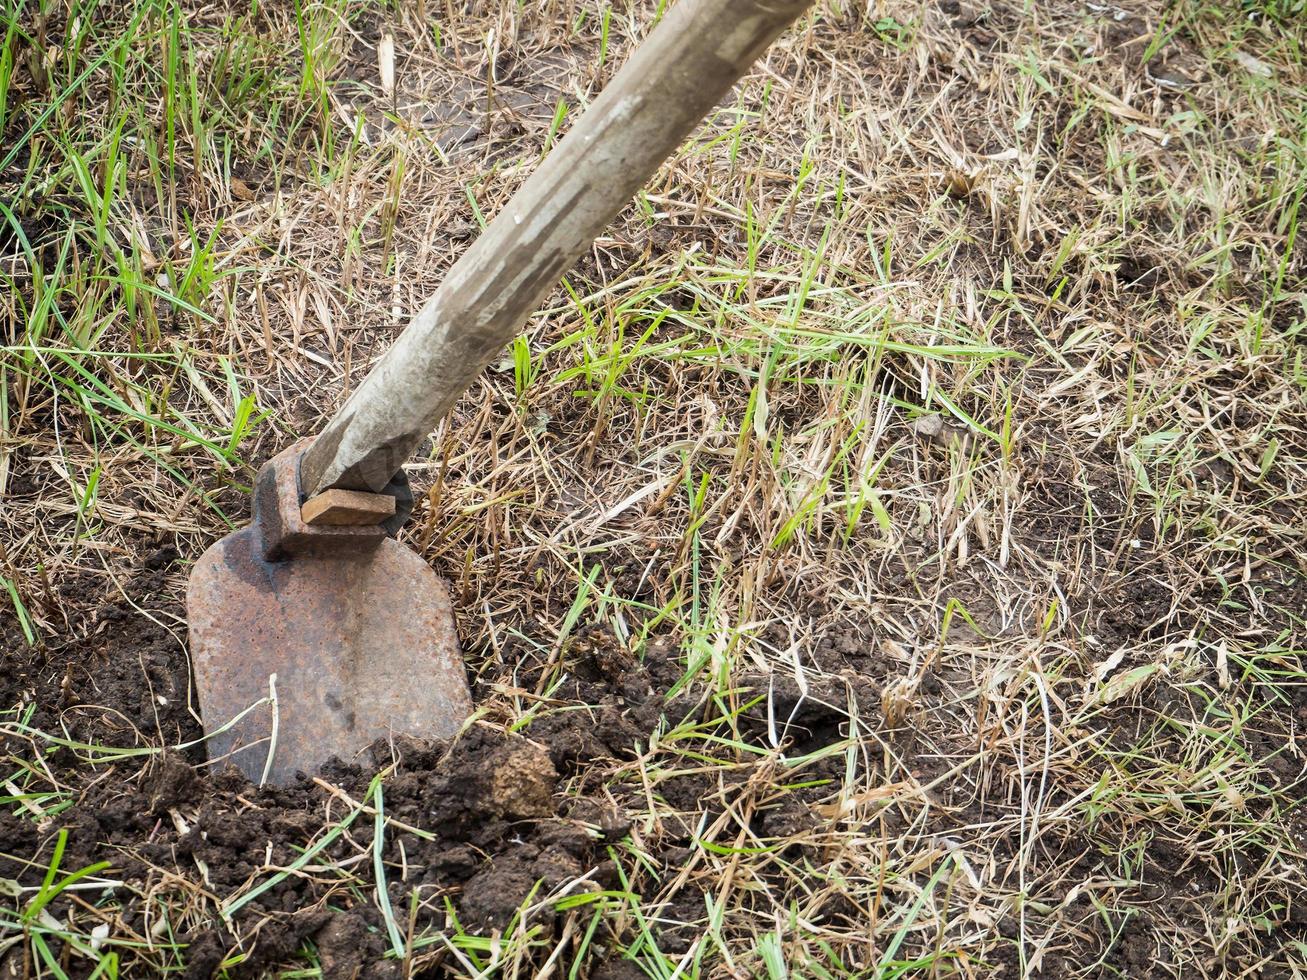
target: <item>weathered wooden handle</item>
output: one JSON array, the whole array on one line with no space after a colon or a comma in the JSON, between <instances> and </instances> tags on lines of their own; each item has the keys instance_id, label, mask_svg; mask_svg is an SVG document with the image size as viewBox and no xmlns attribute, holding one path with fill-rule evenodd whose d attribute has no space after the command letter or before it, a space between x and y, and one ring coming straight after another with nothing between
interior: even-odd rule
<instances>
[{"instance_id":1,"label":"weathered wooden handle","mask_svg":"<svg viewBox=\"0 0 1307 980\"><path fill-rule=\"evenodd\" d=\"M783 30L810 5L813 0L680 0L467 252L454 265L438 289L301 458L301 486L309 495L334 487L378 492L496 354L511 340L554 285L678 145Z\"/></svg>"}]
</instances>

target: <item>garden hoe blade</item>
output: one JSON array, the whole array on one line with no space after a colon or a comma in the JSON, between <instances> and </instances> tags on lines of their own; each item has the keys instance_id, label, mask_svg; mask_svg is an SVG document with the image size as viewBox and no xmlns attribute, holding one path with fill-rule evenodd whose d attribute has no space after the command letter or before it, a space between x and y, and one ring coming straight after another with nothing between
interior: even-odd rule
<instances>
[{"instance_id":1,"label":"garden hoe blade","mask_svg":"<svg viewBox=\"0 0 1307 980\"><path fill-rule=\"evenodd\" d=\"M376 525L307 525L302 519L297 465L303 446L296 446L269 461L256 480L253 524L219 540L195 563L187 589L191 656L202 715L211 726L238 717L231 726L210 731L209 758L228 756L252 781L286 785L301 771L313 773L334 755L347 760L376 739L398 734L446 738L459 730L472 708L446 586L427 563Z\"/></svg>"},{"instance_id":2,"label":"garden hoe blade","mask_svg":"<svg viewBox=\"0 0 1307 980\"><path fill-rule=\"evenodd\" d=\"M453 268L395 343L307 449L289 451L268 464L257 478L254 525L219 541L196 563L188 590L192 658L213 759L228 753L251 778L287 783L299 769L310 773L333 755L349 758L373 739L395 733L442 737L456 732L472 709L445 590L428 565L388 537L402 517L380 523L404 462L482 371L515 336L548 293L683 139L811 0L679 0Z\"/></svg>"}]
</instances>

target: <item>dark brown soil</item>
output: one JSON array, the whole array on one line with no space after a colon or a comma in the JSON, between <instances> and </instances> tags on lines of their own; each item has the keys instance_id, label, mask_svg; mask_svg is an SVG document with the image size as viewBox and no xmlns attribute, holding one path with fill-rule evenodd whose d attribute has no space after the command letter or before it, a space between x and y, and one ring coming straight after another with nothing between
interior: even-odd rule
<instances>
[{"instance_id":1,"label":"dark brown soil","mask_svg":"<svg viewBox=\"0 0 1307 980\"><path fill-rule=\"evenodd\" d=\"M128 594L93 598L100 589L92 579L76 577L58 585L54 595L43 597L45 606L57 606L70 617L69 629L59 642L30 649L16 620L8 610L0 620L0 642L4 643L6 670L0 680L0 703L7 707L33 706L32 727L49 730L65 727L69 738L85 741L100 740L112 745L177 744L194 740L201 734L198 716L192 707L188 665L183 645L184 626L179 625L180 606L159 598L179 555L175 548L165 545L149 548L136 577L124 586Z\"/></svg>"},{"instance_id":2,"label":"dark brown soil","mask_svg":"<svg viewBox=\"0 0 1307 980\"><path fill-rule=\"evenodd\" d=\"M446 906L472 934L506 930L523 901L584 875L593 889L622 885L605 848L627 836L631 821L600 785L587 785L586 772L598 764L633 756L663 715L691 709L690 702L663 696L683 670L676 645L668 640L649 643L641 662L605 628L581 627L562 651L566 680L552 696L571 707L535 720L528 737L477 724L452 744L411 740L373 746L362 762L329 765L320 782L303 779L291 787L259 789L232 768L211 772L201 749L157 751L105 765L88 765L77 750L10 736L0 750L27 759L41 745L46 765L73 804L44 819L0 810L0 877L38 885L61 832L68 832L61 867L67 871L108 860L123 931L145 936L153 920L146 895L175 888L227 898L271 876L352 812L380 768L394 766L383 787L386 816L423 833L391 832L383 844L392 908L405 909L417 885L426 899L411 926L449 928ZM71 616L66 641L30 649L12 615L0 619L10 668L0 678L0 703L16 707L26 727L88 744L138 748L186 744L202 734L190 700L189 669L170 594L184 573L171 546L152 547L123 597L88 602L88 582L69 582L58 596ZM214 901L201 902L192 928L174 939L185 951L160 954L159 970L183 966L186 977L233 976L258 976L313 949L327 977L399 977L402 964L387 957L386 922L371 895L372 819L359 819L315 858L315 866L344 861L365 884L353 890L332 874L288 875L223 923ZM791 677L750 676L740 691L739 734L753 744L785 743L807 753L846 735L850 696L869 713L878 709L879 687L847 667L841 674L801 690ZM688 818L658 845L669 876L688 858L698 812L720 813L719 786L703 775L668 778L658 793ZM808 804L826 793L820 785L760 805L756 830L767 838L799 837L816 823ZM666 912L657 933L666 953L689 948L703 904L687 891ZM59 919L78 912L78 900L60 897L48 909ZM0 963L0 976L23 976L24 966L13 953ZM627 976L631 963L604 964L596 976ZM64 969L76 977L87 961L73 956ZM439 958L423 975L442 976ZM832 778L844 762L833 759Z\"/></svg>"},{"instance_id":3,"label":"dark brown soil","mask_svg":"<svg viewBox=\"0 0 1307 980\"><path fill-rule=\"evenodd\" d=\"M582 877L588 889L625 888L608 848L629 836L632 811L643 810L645 788L594 776L636 756L664 716L674 724L702 704L668 694L684 668L673 638L653 640L638 657L605 628L581 626L564 645L549 704L521 734L479 722L453 744L409 740L373 746L361 760L330 765L319 782L305 779L286 789L259 789L231 769L212 773L199 749L158 751L101 765L88 764L82 751L12 735L0 747L12 759L42 759L68 805L40 820L13 807L0 812L0 878L39 886L61 832L67 832L65 872L107 860L122 934L148 936L156 919L150 896L187 897L186 928L154 956L155 970L251 978L315 956L326 978L401 976L375 896L372 812L355 812L378 771L393 766L383 785L385 814L413 831L391 828L382 846L390 901L403 928L417 935L459 927L481 936L509 930L521 904ZM88 578L60 583L51 597L68 615L66 640L29 649L13 616L0 617L7 669L0 677L0 703L35 730L90 744L129 747L182 745L199 737L175 596L185 574L175 549L156 541L120 593ZM881 716L882 696L900 679L904 666L872 625L854 623L818 638L812 653L824 673L802 686L785 673L743 675L726 731L746 744L812 753L847 736L851 712L909 759L919 752L912 713L892 721ZM697 826L723 815L746 776L691 771L663 779L654 790L668 809L642 888L655 891L691 860ZM1148 841L1134 899L1167 905L1177 921L1201 918L1191 896L1211 894L1232 870L1220 856L1197 856L1161 838ZM1144 551L1131 574L1112 574L1084 613L1088 626L1109 637L1150 637L1158 623L1172 620L1176 594L1149 578L1150 559ZM809 786L758 798L751 829L763 840L796 842L784 853L801 862L823 818L817 808L846 763L839 753L806 770ZM1144 918L1111 936L1088 904L1080 926L1118 970L1148 977L1161 941ZM655 935L668 956L690 949L705 906L696 888L685 887L660 912ZM943 808L930 827L941 837L992 818L993 806L966 784L945 782L935 790ZM1303 779L1302 765L1281 751L1288 731L1270 714L1247 741L1279 788ZM217 903L269 879L353 813L355 819L313 860L314 873L287 874L224 922ZM1077 880L1117 873L1102 848L1082 835L1043 856L1050 866L1070 865ZM1152 714L1122 705L1099 718L1126 749L1157 723ZM542 689L539 657L525 640L499 652L525 690ZM1301 608L1303 581L1291 576L1264 589L1274 609ZM917 696L945 704L959 679L927 671ZM95 915L90 904L62 895L48 909L56 918ZM922 754L913 767L923 781L943 776L950 765L936 754ZM632 976L630 962L598 962L590 977ZM1186 614L1197 617L1219 606L1219 595L1198 592ZM445 976L447 960L429 952L416 976ZM1204 705L1166 704L1169 715L1201 721ZM1285 898L1285 928L1301 931L1302 905ZM25 975L19 952L0 960L0 977ZM901 831L893 811L882 817L881 834ZM75 978L88 960L70 956L64 970ZM860 910L831 908L828 914L857 922ZM409 924L409 901L416 887L424 900ZM1016 852L999 840L992 856L1009 861ZM533 916L547 934L559 921ZM609 936L612 950L633 937ZM1084 965L1071 951L1066 969Z\"/></svg>"},{"instance_id":4,"label":"dark brown soil","mask_svg":"<svg viewBox=\"0 0 1307 980\"><path fill-rule=\"evenodd\" d=\"M630 823L608 801L561 793L562 781L598 759L630 754L662 713L653 675L606 632L582 629L565 653L573 674L566 696L591 707L542 719L527 737L476 724L452 744L411 740L373 746L362 763L330 765L317 783L304 778L292 787L259 789L234 770L208 771L201 750L157 752L103 766L87 766L70 748L47 749L45 765L75 803L45 820L0 810L0 878L39 885L60 833L68 832L61 867L67 872L104 860L112 866L103 873L125 883L116 893L122 928L146 936L152 908L142 896L186 882L185 889L227 897L291 864L305 847L353 812L346 797L362 801L377 770L394 766L384 785L384 813L421 833L391 832L383 845L392 906L406 920L410 893L419 885L426 900L412 925L416 934L432 924L448 928L444 897L466 931L485 934L508 927L523 901L588 873L592 888L619 885L605 846L625 836ZM131 586L132 600L95 604L64 644L31 650L12 616L0 620L9 668L0 677L0 704L17 707L25 725L75 741L123 747L181 744L199 737L200 727L188 704L189 668L179 637L131 606L154 609L177 552L164 548L154 551ZM225 961L227 976L261 976L272 967L294 961L302 948L315 949L326 977L399 977L402 964L386 958L386 924L371 894L373 820L358 819L315 859L318 866L369 855L345 866L369 884L350 890L346 874L289 875L236 912L229 929L209 901L189 932L175 937L185 955L163 955L159 969L184 961L186 977L210 977ZM4 739L0 752L30 759L34 744L16 736ZM0 976L24 976L20 952L0 960ZM48 909L62 920L78 900L60 897ZM64 967L72 977L86 961L72 957ZM441 976L438 959L423 975ZM63 597L75 608L76 588ZM235 933L255 940L238 946Z\"/></svg>"}]
</instances>

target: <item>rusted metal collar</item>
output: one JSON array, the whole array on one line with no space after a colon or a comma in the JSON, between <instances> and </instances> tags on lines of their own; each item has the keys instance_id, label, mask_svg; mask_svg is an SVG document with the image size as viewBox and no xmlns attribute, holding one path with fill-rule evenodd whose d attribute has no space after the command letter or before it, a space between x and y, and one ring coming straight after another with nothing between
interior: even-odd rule
<instances>
[{"instance_id":1,"label":"rusted metal collar","mask_svg":"<svg viewBox=\"0 0 1307 980\"><path fill-rule=\"evenodd\" d=\"M364 553L373 549L387 537L394 537L413 510L413 495L406 476L401 469L382 492L396 499L396 511L394 516L377 525L308 525L302 518L302 508L305 498L301 490L300 460L312 440L306 439L296 443L267 462L257 474L253 503L254 526L261 531L261 552L265 561L275 562L303 556L323 557Z\"/></svg>"}]
</instances>

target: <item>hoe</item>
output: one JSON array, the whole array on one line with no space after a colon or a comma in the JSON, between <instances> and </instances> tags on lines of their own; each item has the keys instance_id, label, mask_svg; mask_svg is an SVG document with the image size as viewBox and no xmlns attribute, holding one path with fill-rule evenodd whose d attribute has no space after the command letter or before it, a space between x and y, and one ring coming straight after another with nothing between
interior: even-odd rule
<instances>
[{"instance_id":1,"label":"hoe","mask_svg":"<svg viewBox=\"0 0 1307 980\"><path fill-rule=\"evenodd\" d=\"M473 710L446 586L423 559L393 538L413 507L402 465L562 277L671 152L811 0L680 0L465 254L386 354L316 438L292 445L261 468L254 487L252 524L215 542L194 565L187 590L191 656L212 759L228 757L252 780L283 785L334 757L348 758L378 738L399 734L447 738L459 730Z\"/></svg>"}]
</instances>

